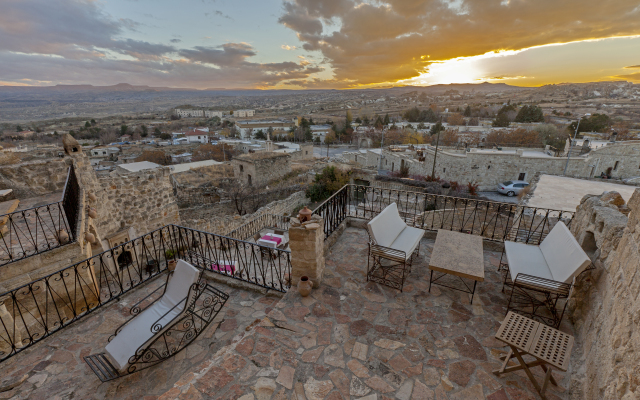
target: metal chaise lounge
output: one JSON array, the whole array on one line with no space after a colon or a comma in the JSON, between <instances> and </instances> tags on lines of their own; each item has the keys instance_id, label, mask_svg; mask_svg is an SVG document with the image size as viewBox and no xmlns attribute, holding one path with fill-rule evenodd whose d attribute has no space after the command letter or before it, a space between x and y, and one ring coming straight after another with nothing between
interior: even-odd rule
<instances>
[{"instance_id":1,"label":"metal chaise lounge","mask_svg":"<svg viewBox=\"0 0 640 400\"><path fill-rule=\"evenodd\" d=\"M409 227L400 217L396 203L391 203L378 215L369 222L367 226L369 237L369 253L367 271L367 281L374 281L402 291L404 282L411 269L412 261L419 252L419 245L425 231L417 228Z\"/></svg>"},{"instance_id":2,"label":"metal chaise lounge","mask_svg":"<svg viewBox=\"0 0 640 400\"><path fill-rule=\"evenodd\" d=\"M591 265L591 261L563 222L558 222L539 246L507 241L505 243L503 259L506 255L506 264L501 259L500 268L506 268L503 290L505 286L511 287L511 291L507 311L513 311L553 327L558 328L561 322L577 276L586 270ZM560 308L558 304L564 300L564 305Z\"/></svg>"},{"instance_id":3,"label":"metal chaise lounge","mask_svg":"<svg viewBox=\"0 0 640 400\"><path fill-rule=\"evenodd\" d=\"M229 296L225 293L207 284L202 278L202 272L183 260L179 260L173 274L168 274L167 282L132 307L130 311L134 316L120 326L110 338L104 352L83 358L102 382L106 382L155 365L173 356L190 344L208 326L225 304ZM145 307L139 306L156 293L163 288L162 296Z\"/></svg>"}]
</instances>

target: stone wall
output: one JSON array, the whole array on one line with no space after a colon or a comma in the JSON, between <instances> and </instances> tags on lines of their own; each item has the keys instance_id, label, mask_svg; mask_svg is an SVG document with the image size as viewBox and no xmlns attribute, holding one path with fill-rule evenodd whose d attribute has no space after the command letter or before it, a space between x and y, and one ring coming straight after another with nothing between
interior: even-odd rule
<instances>
[{"instance_id":1,"label":"stone wall","mask_svg":"<svg viewBox=\"0 0 640 400\"><path fill-rule=\"evenodd\" d=\"M0 167L0 189L13 189L16 198L22 199L44 195L63 191L69 166L63 158L53 158L42 161L35 161L9 165L4 165Z\"/></svg>"},{"instance_id":2,"label":"stone wall","mask_svg":"<svg viewBox=\"0 0 640 400\"><path fill-rule=\"evenodd\" d=\"M551 157L539 155L541 153L518 149L513 152L502 151L486 152L478 152L473 149L469 152L439 149L437 156L435 174L442 179L464 183L474 181L480 185L480 190L494 190L498 183L519 178L522 173L525 180L530 180L538 173L557 175L563 175L567 159L563 157ZM640 176L640 141L635 141L606 146L591 151L587 157L574 157L569 160L567 175L578 178L588 178L599 175L610 167L612 168L611 175L615 178L628 178ZM403 163L409 167L409 174L431 175L433 167L434 149L424 150L425 159L422 163L413 157L413 153L383 151L382 169L392 171L398 171ZM377 168L380 155L368 150L365 154L352 152L343 155L347 160L356 162L365 167Z\"/></svg>"},{"instance_id":3,"label":"stone wall","mask_svg":"<svg viewBox=\"0 0 640 400\"><path fill-rule=\"evenodd\" d=\"M636 191L630 200L627 208L620 196L613 192L598 196L588 195L583 198L578 208L571 226L572 232L592 260L596 268L579 276L569 306L579 346L572 356L573 371L570 396L574 399L635 399L640 397L640 353L637 349L640 345L640 241L640 191ZM630 209L629 218L619 211L626 212Z\"/></svg>"},{"instance_id":4,"label":"stone wall","mask_svg":"<svg viewBox=\"0 0 640 400\"><path fill-rule=\"evenodd\" d=\"M308 204L310 200L306 196L304 191L300 191L293 194L285 199L272 202L261 208L253 214L248 214L241 216L234 213L231 204L225 203L181 209L179 212L183 226L216 234L225 235L251 220L265 214L269 214L282 215L286 213L290 213L296 208Z\"/></svg>"},{"instance_id":5,"label":"stone wall","mask_svg":"<svg viewBox=\"0 0 640 400\"><path fill-rule=\"evenodd\" d=\"M289 153L291 162L292 161L299 161L310 160L314 159L313 150L313 145L311 144L300 144L300 151Z\"/></svg>"},{"instance_id":6,"label":"stone wall","mask_svg":"<svg viewBox=\"0 0 640 400\"><path fill-rule=\"evenodd\" d=\"M121 175L114 172L107 177L99 178L96 193L99 199L96 205L98 215L95 224L101 238L105 239L117 232L133 227L135 231L135 237L165 225L170 224L179 224L180 220L177 203L173 193L173 189L170 179L170 168L160 168L155 170Z\"/></svg>"},{"instance_id":7,"label":"stone wall","mask_svg":"<svg viewBox=\"0 0 640 400\"><path fill-rule=\"evenodd\" d=\"M234 175L241 183L257 186L263 186L274 180L278 179L291 172L291 167L290 163L291 159L289 155L281 153L265 152L244 155L237 157L232 160L234 171Z\"/></svg>"}]
</instances>

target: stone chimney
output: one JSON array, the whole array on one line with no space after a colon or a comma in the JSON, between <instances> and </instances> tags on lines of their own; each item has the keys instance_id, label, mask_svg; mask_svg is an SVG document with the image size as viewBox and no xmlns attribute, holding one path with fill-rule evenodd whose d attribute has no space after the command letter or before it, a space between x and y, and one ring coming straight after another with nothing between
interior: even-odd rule
<instances>
[{"instance_id":1,"label":"stone chimney","mask_svg":"<svg viewBox=\"0 0 640 400\"><path fill-rule=\"evenodd\" d=\"M291 251L291 263L292 267L291 278L291 285L296 286L302 276L307 276L313 283L313 288L318 288L322 280L325 265L324 250L324 220L317 215L313 214L310 221L302 223L296 218L291 218L289 233L289 244Z\"/></svg>"}]
</instances>

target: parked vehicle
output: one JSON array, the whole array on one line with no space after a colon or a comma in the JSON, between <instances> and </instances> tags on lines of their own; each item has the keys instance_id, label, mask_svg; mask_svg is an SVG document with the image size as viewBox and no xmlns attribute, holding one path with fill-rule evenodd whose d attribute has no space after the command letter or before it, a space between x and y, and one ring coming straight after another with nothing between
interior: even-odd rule
<instances>
[{"instance_id":1,"label":"parked vehicle","mask_svg":"<svg viewBox=\"0 0 640 400\"><path fill-rule=\"evenodd\" d=\"M513 180L515 181L508 181L498 184L497 191L502 194L504 194L511 197L520 193L525 187L529 185L529 183L525 181Z\"/></svg>"}]
</instances>

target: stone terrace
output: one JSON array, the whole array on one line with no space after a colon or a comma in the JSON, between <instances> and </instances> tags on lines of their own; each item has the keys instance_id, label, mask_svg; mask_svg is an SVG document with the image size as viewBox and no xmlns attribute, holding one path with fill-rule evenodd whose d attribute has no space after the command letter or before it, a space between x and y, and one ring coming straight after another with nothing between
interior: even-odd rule
<instances>
[{"instance_id":1,"label":"stone terrace","mask_svg":"<svg viewBox=\"0 0 640 400\"><path fill-rule=\"evenodd\" d=\"M129 316L130 307L165 282L167 277L163 274L154 280L126 295L120 300L70 326L0 364L0 399L156 399L158 395L168 390L184 375L193 370L204 360L211 359L216 352L230 343L232 338L240 334L251 324L257 324L280 298L280 294L267 295L238 288L232 288L217 282L208 282L229 294L229 299L214 321L191 345L169 360L137 373L106 383L101 383L82 358L87 355L103 352L109 337Z\"/></svg>"},{"instance_id":2,"label":"stone terrace","mask_svg":"<svg viewBox=\"0 0 640 400\"><path fill-rule=\"evenodd\" d=\"M486 281L480 284L472 306L466 294L434 286L429 294L427 264L434 241L423 238L420 253L402 293L366 280L367 234L361 229L350 227L341 234L327 259L324 281L308 298L301 298L294 288L282 298L229 287L219 283L212 284L229 293L230 298L218 317L195 342L173 358L151 368L102 385L83 360L83 356L103 351L107 339L128 315L128 307L165 281L161 277L92 315L1 364L0 398L31 399L140 399L151 400L186 399L332 399L362 398L367 400L402 399L536 399L535 390L522 371L496 377L490 372L499 367L499 357L507 352L505 347L493 337L505 314L506 296L501 293L500 276L497 271L500 252L485 251ZM569 398L563 389L552 386L547 391L548 399ZM554 372L554 376L565 388L569 385L570 375ZM572 333L572 327L565 321L562 330ZM542 379L540 368L533 368L534 373Z\"/></svg>"},{"instance_id":3,"label":"stone terrace","mask_svg":"<svg viewBox=\"0 0 640 400\"><path fill-rule=\"evenodd\" d=\"M522 371L497 377L490 373L500 365L499 358L507 349L494 336L504 316L507 299L501 292L501 280L497 268L500 252L485 251L486 281L479 285L474 304L470 306L468 295L434 286L428 294L428 271L426 267L434 241L423 238L420 254L402 293L371 282L366 283L367 236L364 230L351 227L346 229L333 247L327 259L324 280L321 286L305 299L292 289L259 324L235 337L231 345L219 351L214 358L204 361L165 393L159 399L305 399L310 400L359 398L369 400L408 399L536 399L535 389ZM569 397L563 388L550 386L546 394L548 399L565 399ZM565 389L569 384L570 375L554 371L554 375ZM561 329L572 334L572 327L565 321ZM541 381L543 376L539 367L532 370Z\"/></svg>"}]
</instances>

